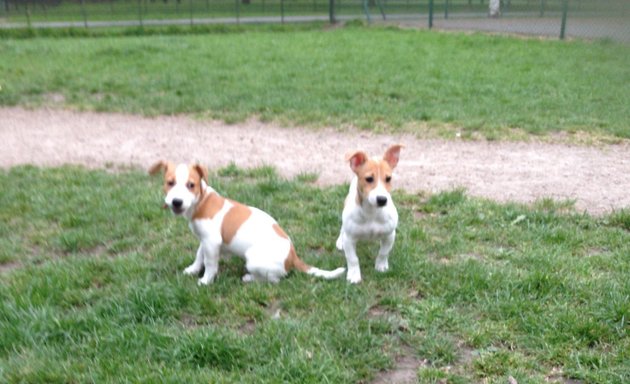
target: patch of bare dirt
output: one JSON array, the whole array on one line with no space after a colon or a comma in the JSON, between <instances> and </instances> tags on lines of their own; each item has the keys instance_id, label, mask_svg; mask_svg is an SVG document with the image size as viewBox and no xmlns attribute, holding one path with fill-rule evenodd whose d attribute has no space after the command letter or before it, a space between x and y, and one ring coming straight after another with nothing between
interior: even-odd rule
<instances>
[{"instance_id":1,"label":"patch of bare dirt","mask_svg":"<svg viewBox=\"0 0 630 384\"><path fill-rule=\"evenodd\" d=\"M20 267L22 265L18 262L12 261L7 263L1 264L0 262L0 275L11 271Z\"/></svg>"},{"instance_id":2,"label":"patch of bare dirt","mask_svg":"<svg viewBox=\"0 0 630 384\"><path fill-rule=\"evenodd\" d=\"M364 132L340 132L332 129L312 130L280 127L255 121L232 125L214 121L201 121L185 116L163 116L152 118L131 115L47 109L28 110L20 107L0 108L0 167L6 168L22 164L42 166L57 166L70 163L95 168L110 166L147 168L160 158L181 161L197 160L214 169L233 163L242 168L273 164L286 178L306 173L319 173L318 183L324 185L348 182L352 174L344 159L345 152L361 148L372 154L381 154L391 143L405 144L396 174L395 187L411 192L422 191L435 192L462 187L471 195L502 201L532 202L542 198L566 199L575 200L576 209L598 214L630 206L630 147L629 143L594 147L544 143L429 140L422 140L407 134L376 134Z\"/></svg>"},{"instance_id":3,"label":"patch of bare dirt","mask_svg":"<svg viewBox=\"0 0 630 384\"><path fill-rule=\"evenodd\" d=\"M421 360L415 357L409 352L397 357L393 368L387 371L380 372L370 384L412 384L417 382L417 372L419 368L428 365L427 360Z\"/></svg>"}]
</instances>

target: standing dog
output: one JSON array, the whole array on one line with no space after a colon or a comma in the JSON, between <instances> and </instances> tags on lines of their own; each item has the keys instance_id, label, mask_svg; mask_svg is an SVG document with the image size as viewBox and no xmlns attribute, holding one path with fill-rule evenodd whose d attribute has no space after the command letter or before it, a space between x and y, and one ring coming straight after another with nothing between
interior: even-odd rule
<instances>
[{"instance_id":1,"label":"standing dog","mask_svg":"<svg viewBox=\"0 0 630 384\"><path fill-rule=\"evenodd\" d=\"M367 239L380 239L380 249L375 264L376 271L384 272L388 270L388 256L394 244L398 219L398 214L390 194L392 173L399 160L401 145L393 145L387 150L382 158L369 158L365 152L361 151L354 152L347 157L351 168L355 175L351 182L348 194L346 198L342 215L342 227L336 243L337 248L344 251L348 266L347 280L351 283L359 283L361 279L360 265L356 252L356 244L358 240Z\"/></svg>"},{"instance_id":2,"label":"standing dog","mask_svg":"<svg viewBox=\"0 0 630 384\"><path fill-rule=\"evenodd\" d=\"M175 215L182 215L188 219L190 228L200 241L195 261L183 271L188 275L198 275L204 266L205 272L198 282L202 286L212 282L218 271L219 256L222 249L245 258L248 273L243 276L243 282L260 281L277 282L291 270L295 269L308 274L327 279L337 278L344 273L345 268L339 268L333 271L326 271L306 265L298 256L288 236L272 217L259 209L247 206L221 196L207 184L207 168L197 164L188 165L184 164L175 165L170 162L161 161L150 167L149 174L155 174L163 170L164 178L165 206L171 209Z\"/></svg>"}]
</instances>

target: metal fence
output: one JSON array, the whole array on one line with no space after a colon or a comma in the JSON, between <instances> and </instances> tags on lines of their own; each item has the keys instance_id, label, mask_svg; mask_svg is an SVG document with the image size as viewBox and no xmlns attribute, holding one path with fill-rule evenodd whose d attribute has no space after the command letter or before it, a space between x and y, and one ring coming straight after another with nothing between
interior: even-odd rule
<instances>
[{"instance_id":1,"label":"metal fence","mask_svg":"<svg viewBox=\"0 0 630 384\"><path fill-rule=\"evenodd\" d=\"M559 37L571 37L595 39L608 38L630 43L630 0L407 0L0 0L0 28L23 27L76 27L129 26L228 23L259 23L321 21L335 22L356 19L361 19L371 23L390 23L430 28L462 30L477 30L504 33L524 34ZM494 2L499 8L491 8Z\"/></svg>"}]
</instances>

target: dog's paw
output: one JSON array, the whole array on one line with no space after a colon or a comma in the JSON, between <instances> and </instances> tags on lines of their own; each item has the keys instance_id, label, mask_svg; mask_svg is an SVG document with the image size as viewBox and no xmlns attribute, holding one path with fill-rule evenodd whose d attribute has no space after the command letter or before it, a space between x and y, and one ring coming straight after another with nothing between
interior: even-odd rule
<instances>
[{"instance_id":1,"label":"dog's paw","mask_svg":"<svg viewBox=\"0 0 630 384\"><path fill-rule=\"evenodd\" d=\"M347 281L352 284L357 284L361 282L361 275L359 271L352 271L348 270L347 277Z\"/></svg>"},{"instance_id":2,"label":"dog's paw","mask_svg":"<svg viewBox=\"0 0 630 384\"><path fill-rule=\"evenodd\" d=\"M198 280L198 285L201 286L203 285L204 286L208 285L212 283L214 279L214 277L210 277L204 276Z\"/></svg>"},{"instance_id":3,"label":"dog's paw","mask_svg":"<svg viewBox=\"0 0 630 384\"><path fill-rule=\"evenodd\" d=\"M347 280L349 283L354 284L359 284L361 282L361 278L360 276L358 277L348 277Z\"/></svg>"},{"instance_id":4,"label":"dog's paw","mask_svg":"<svg viewBox=\"0 0 630 384\"><path fill-rule=\"evenodd\" d=\"M386 259L385 261L381 261L376 263L375 267L376 271L380 272L384 272L388 271L389 267L388 266L388 262Z\"/></svg>"},{"instance_id":5,"label":"dog's paw","mask_svg":"<svg viewBox=\"0 0 630 384\"><path fill-rule=\"evenodd\" d=\"M242 277L242 281L246 283L251 282L253 282L255 280L253 275L251 274L246 274Z\"/></svg>"},{"instance_id":6,"label":"dog's paw","mask_svg":"<svg viewBox=\"0 0 630 384\"><path fill-rule=\"evenodd\" d=\"M196 267L195 265L190 265L190 266L184 269L183 274L191 276L198 275L201 269Z\"/></svg>"}]
</instances>

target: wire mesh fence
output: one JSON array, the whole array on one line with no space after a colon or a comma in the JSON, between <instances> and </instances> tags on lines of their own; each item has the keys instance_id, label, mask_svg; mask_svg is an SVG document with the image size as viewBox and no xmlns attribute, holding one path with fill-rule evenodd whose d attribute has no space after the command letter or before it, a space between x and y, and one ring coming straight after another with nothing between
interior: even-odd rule
<instances>
[{"instance_id":1,"label":"wire mesh fence","mask_svg":"<svg viewBox=\"0 0 630 384\"><path fill-rule=\"evenodd\" d=\"M333 22L355 19L377 22L395 23L420 27L459 30L477 30L493 32L596 39L608 38L630 43L630 1L626 0L353 0L0 0L0 27L85 27L149 25L228 23L265 23L314 21L318 20Z\"/></svg>"}]
</instances>

